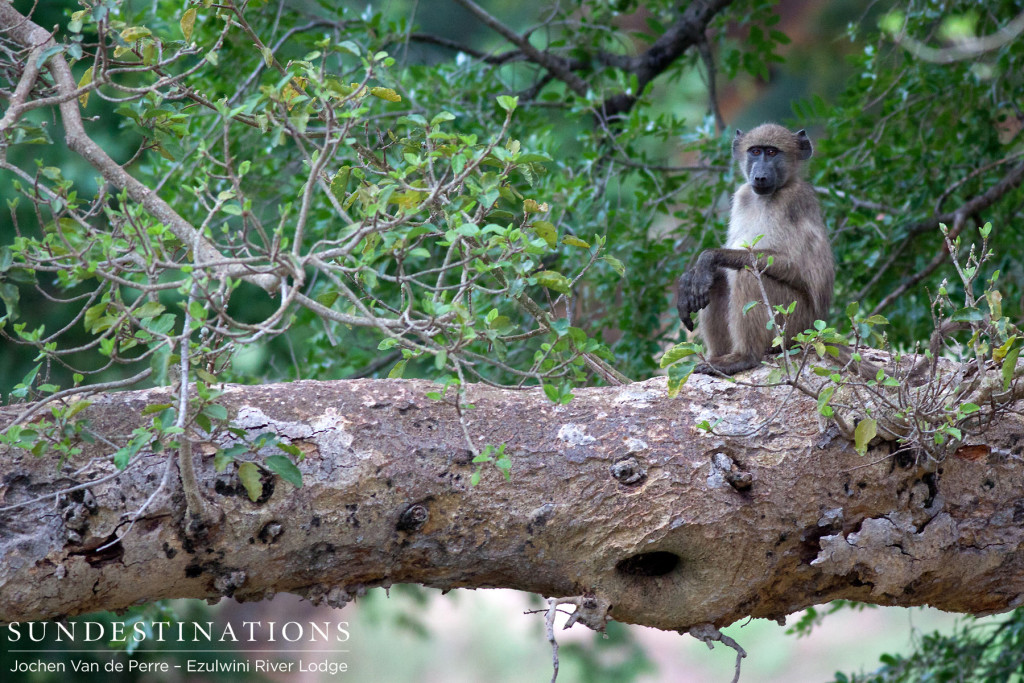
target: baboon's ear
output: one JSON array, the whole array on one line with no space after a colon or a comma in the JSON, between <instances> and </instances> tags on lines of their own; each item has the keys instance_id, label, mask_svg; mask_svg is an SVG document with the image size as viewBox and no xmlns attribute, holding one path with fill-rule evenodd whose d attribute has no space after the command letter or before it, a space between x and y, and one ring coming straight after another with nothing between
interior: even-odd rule
<instances>
[{"instance_id":1,"label":"baboon's ear","mask_svg":"<svg viewBox=\"0 0 1024 683\"><path fill-rule=\"evenodd\" d=\"M802 129L796 133L799 156L800 159L805 161L811 157L813 152L813 148L811 142L807 136L805 130Z\"/></svg>"},{"instance_id":2,"label":"baboon's ear","mask_svg":"<svg viewBox=\"0 0 1024 683\"><path fill-rule=\"evenodd\" d=\"M739 159L740 146L740 142L743 136L743 130L736 129L736 134L733 141L732 148L734 158Z\"/></svg>"}]
</instances>

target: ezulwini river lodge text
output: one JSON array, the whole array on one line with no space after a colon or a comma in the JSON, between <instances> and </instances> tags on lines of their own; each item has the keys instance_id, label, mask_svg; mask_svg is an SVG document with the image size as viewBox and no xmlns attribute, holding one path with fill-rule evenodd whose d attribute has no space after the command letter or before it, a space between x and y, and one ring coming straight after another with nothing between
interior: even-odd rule
<instances>
[{"instance_id":1,"label":"ezulwini river lodge text","mask_svg":"<svg viewBox=\"0 0 1024 683\"><path fill-rule=\"evenodd\" d=\"M324 660L309 662L303 660L297 661L277 661L269 659L259 658L254 660L216 661L204 661L189 659L185 665L173 665L166 662L147 662L130 659L126 662L116 661L109 661L102 665L97 662L82 660L72 660L68 662L50 662L39 660L24 661L16 660L9 671L16 673L38 673L42 672L57 673L97 673L103 671L110 673L117 673L126 671L134 673L167 673L174 669L183 669L189 673L323 673L333 675L346 672L348 668L347 663Z\"/></svg>"}]
</instances>

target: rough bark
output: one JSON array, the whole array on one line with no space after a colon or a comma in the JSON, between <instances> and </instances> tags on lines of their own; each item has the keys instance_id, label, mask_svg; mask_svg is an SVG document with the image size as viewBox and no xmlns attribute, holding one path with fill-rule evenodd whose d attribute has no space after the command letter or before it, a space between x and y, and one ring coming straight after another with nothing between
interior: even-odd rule
<instances>
[{"instance_id":1,"label":"rough bark","mask_svg":"<svg viewBox=\"0 0 1024 683\"><path fill-rule=\"evenodd\" d=\"M668 399L662 378L617 388L580 389L570 404L556 407L537 391L514 392L473 385L461 422L454 405L425 397L437 386L418 381L366 380L227 387L221 399L235 424L254 434L272 431L303 449L303 486L297 489L278 478L264 478L269 494L254 503L247 497L233 468L216 474L211 454L235 437L191 435L201 493L224 513L222 519L197 533L184 531L184 496L174 475L131 530L106 550L95 550L127 532L130 518L160 486L168 454L142 454L121 476L63 496L59 491L113 473L109 450L141 423L144 406L169 401L163 389L107 394L83 412L100 438L79 461L62 464L9 448L0 457L0 621L47 619L174 597L259 599L283 590L339 605L366 588L408 581L436 587L508 587L551 596L587 595L610 609L612 619L667 629L726 624L748 616L778 618L812 604L839 598L885 604L932 605L945 610L976 613L1004 610L1024 603L1024 493L1021 457L1024 418L1012 413L988 431L980 460L951 457L933 474L893 457L885 443L858 457L850 443L819 422L813 401L781 388L749 388L695 375L677 399ZM513 459L511 482L489 465L475 487L467 431L477 446L505 444ZM716 431L739 433L775 414L767 428L749 436L716 436L694 428L701 419L725 418Z\"/></svg>"}]
</instances>

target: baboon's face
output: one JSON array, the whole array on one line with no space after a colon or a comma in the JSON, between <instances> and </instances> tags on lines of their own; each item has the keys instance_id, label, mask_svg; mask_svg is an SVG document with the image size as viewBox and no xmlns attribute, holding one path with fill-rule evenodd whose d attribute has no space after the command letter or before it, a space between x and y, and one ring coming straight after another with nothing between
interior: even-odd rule
<instances>
[{"instance_id":1,"label":"baboon's face","mask_svg":"<svg viewBox=\"0 0 1024 683\"><path fill-rule=\"evenodd\" d=\"M745 163L744 173L753 191L759 195L770 195L783 186L788 178L788 165L786 161L786 155L778 148L771 146L752 146L747 149Z\"/></svg>"},{"instance_id":2,"label":"baboon's face","mask_svg":"<svg viewBox=\"0 0 1024 683\"><path fill-rule=\"evenodd\" d=\"M798 172L801 163L810 158L813 152L811 143L804 130L793 133L778 125L769 123L761 125L747 133L737 129L733 144L733 154L738 163L745 178L755 193L763 196L770 195L786 185Z\"/></svg>"}]
</instances>

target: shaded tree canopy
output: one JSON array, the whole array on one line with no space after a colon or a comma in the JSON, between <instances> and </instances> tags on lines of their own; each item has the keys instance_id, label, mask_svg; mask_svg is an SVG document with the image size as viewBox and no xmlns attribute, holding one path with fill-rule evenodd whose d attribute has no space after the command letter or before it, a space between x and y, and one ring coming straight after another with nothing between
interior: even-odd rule
<instances>
[{"instance_id":1,"label":"shaded tree canopy","mask_svg":"<svg viewBox=\"0 0 1024 683\"><path fill-rule=\"evenodd\" d=\"M6 205L0 253L3 418L0 457L17 466L0 484L1 523L23 529L48 496L74 512L57 536L91 569L127 550L130 534L170 534L186 555L271 499L288 511L321 482L311 464L325 410L302 415L312 432L283 430L279 420L246 422L262 385L301 380L391 379L364 396L416 379L415 410L435 402L445 453L430 451L461 496L485 489L522 507L531 469L547 467L537 452L599 466L601 483L622 495L622 476L683 478L670 452L692 449L699 490L754 500L784 459L803 477L823 476L828 466L763 455L773 437L832 443L847 475L863 459L892 505L828 503L829 490L807 491L822 516L805 515L782 552L797 600L779 589L698 616L661 615L619 602L624 619L719 639L718 627L749 614L774 617L831 598L929 604L948 576L917 572L876 580L842 546L940 534L902 552L953 568L971 549L962 512L980 504L1002 537L982 565L1009 585L950 607L977 613L1016 607L1023 590L1015 562L1019 467L1021 263L1016 255L1024 178L1021 10L1017 3L919 3L899 8L776 5L757 1L507 3L452 0L442 12L415 2L356 9L340 2L47 3L45 7L0 2L0 184ZM671 302L672 282L703 249L722 244L736 175L728 149L733 130L769 117L807 129L816 143L809 173L823 206L839 269L833 311L770 365L736 384L689 376L703 348L681 330ZM478 415L475 395L554 416L560 446L526 445ZM610 429L616 392L663 371L669 378L641 384L659 411L676 400L685 416L642 433ZM516 586L573 599L578 619L601 627L615 591L595 580L570 582L571 553L546 585ZM607 576L669 574L638 532L604 557ZM90 508L83 495L144 468L153 475L130 505ZM379 528L401 535L444 513L416 499L393 498ZM883 347L877 375L853 372L836 359L839 345ZM440 447L396 407L388 419L412 455ZM210 595L244 594L247 574L207 567ZM794 578L816 560L844 565L831 574L844 590ZM383 585L394 578L332 578L338 605L350 584ZM741 515L750 539L778 527ZM786 434L794 409L810 415L800 434ZM144 522L158 509L176 521L166 530ZM768 384L775 409L749 408ZM81 610L25 611L19 618L56 617ZM482 574L473 585L515 584ZM300 581L251 591L310 588ZM643 511L671 510L652 495ZM662 439L676 446L637 457ZM413 573L399 579L451 586ZM124 607L116 598L80 608ZM693 566L676 544L664 552ZM2 590L25 590L17 573ZM121 404L122 423L103 416ZM530 410L515 422L529 433ZM555 523L560 534L587 532ZM785 327L785 306L771 324Z\"/></svg>"}]
</instances>

